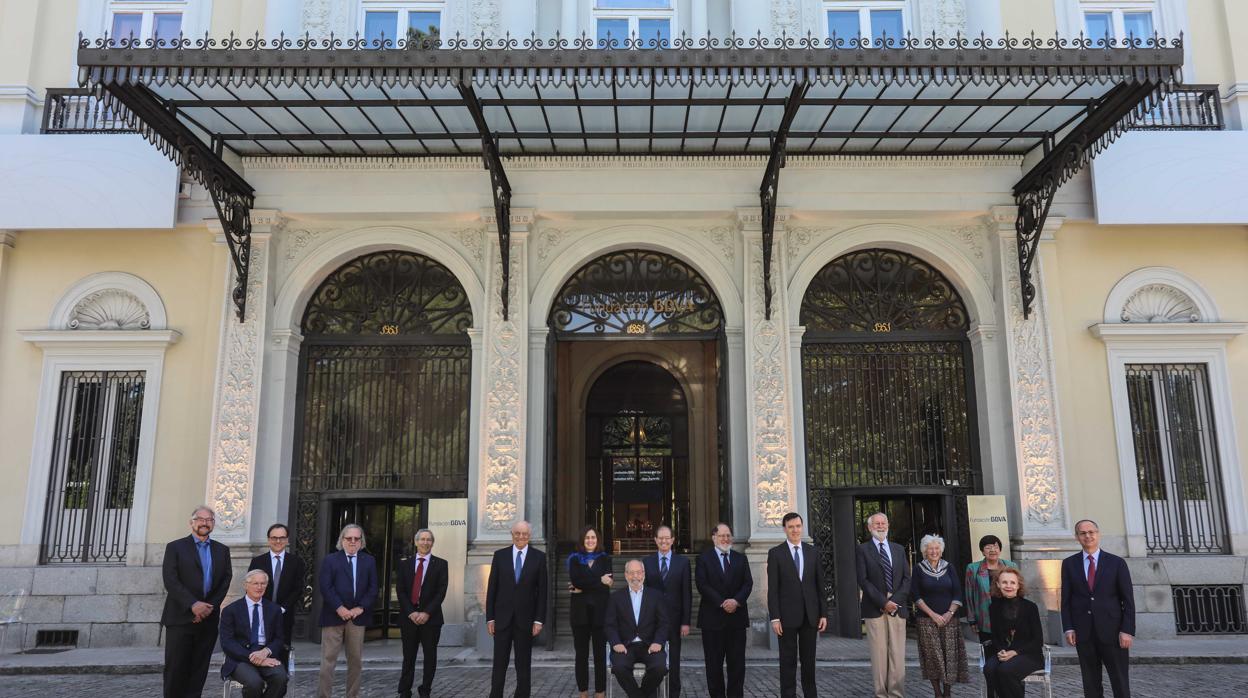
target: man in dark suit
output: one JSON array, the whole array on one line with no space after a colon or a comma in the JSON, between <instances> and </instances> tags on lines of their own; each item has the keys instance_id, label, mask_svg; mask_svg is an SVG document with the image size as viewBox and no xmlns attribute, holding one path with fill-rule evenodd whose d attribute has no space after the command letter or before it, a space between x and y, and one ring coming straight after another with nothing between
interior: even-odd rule
<instances>
[{"instance_id":1,"label":"man in dark suit","mask_svg":"<svg viewBox=\"0 0 1248 698\"><path fill-rule=\"evenodd\" d=\"M544 552L530 547L531 527L527 521L519 521L511 527L513 545L495 552L487 583L486 608L487 630L494 639L491 698L502 698L508 663L513 647L516 675L515 698L528 698L530 694L531 652L534 638L541 632L547 609L547 572Z\"/></svg>"},{"instance_id":2,"label":"man in dark suit","mask_svg":"<svg viewBox=\"0 0 1248 698\"><path fill-rule=\"evenodd\" d=\"M674 536L671 527L664 525L656 530L655 541L657 553L646 556L643 560L646 587L657 589L663 593L667 602L668 617L671 625L667 634L668 650L668 698L678 698L680 694L680 667L682 638L687 637L691 629L692 595L692 575L688 558L673 552Z\"/></svg>"},{"instance_id":3,"label":"man in dark suit","mask_svg":"<svg viewBox=\"0 0 1248 698\"><path fill-rule=\"evenodd\" d=\"M713 698L741 698L744 693L746 636L749 626L747 601L753 586L752 576L745 556L731 549L733 538L731 526L721 522L714 527L712 534L713 545L700 555L695 570L695 582L701 596L697 626L703 630L702 636L709 696ZM725 683L725 661L727 678Z\"/></svg>"},{"instance_id":4,"label":"man in dark suit","mask_svg":"<svg viewBox=\"0 0 1248 698\"><path fill-rule=\"evenodd\" d=\"M871 540L859 545L856 551L856 569L858 585L861 591L860 611L866 627L873 676L875 698L902 698L904 689L906 622L911 573L904 547L888 541L889 524L887 516L879 511L868 517L867 526L872 536Z\"/></svg>"},{"instance_id":5,"label":"man in dark suit","mask_svg":"<svg viewBox=\"0 0 1248 698\"><path fill-rule=\"evenodd\" d=\"M269 551L252 558L248 570L263 570L268 577L267 596L280 608L284 645L279 658L284 665L288 663L293 633L294 617L301 601L304 588L305 564L300 558L287 550L289 535L287 527L279 522L269 526L267 534Z\"/></svg>"},{"instance_id":6,"label":"man in dark suit","mask_svg":"<svg viewBox=\"0 0 1248 698\"><path fill-rule=\"evenodd\" d=\"M769 550L767 566L768 590L768 610L773 631L779 639L781 698L795 698L797 665L800 656L802 690L805 698L814 698L817 694L815 678L815 653L817 634L825 630L827 623L827 606L825 598L818 549L802 541L804 519L795 512L789 512L782 521L787 540Z\"/></svg>"},{"instance_id":7,"label":"man in dark suit","mask_svg":"<svg viewBox=\"0 0 1248 698\"><path fill-rule=\"evenodd\" d=\"M422 680L418 690L419 695L426 698L430 695L437 664L437 648L444 620L442 606L447 593L449 578L448 564L445 559L432 555L431 551L435 541L433 533L427 529L420 529L415 536L416 556L399 561L395 593L400 605L399 626L402 640L403 658L398 690L401 698L412 698L416 658L419 650L424 652Z\"/></svg>"},{"instance_id":8,"label":"man in dark suit","mask_svg":"<svg viewBox=\"0 0 1248 698\"><path fill-rule=\"evenodd\" d=\"M228 590L232 577L229 548L209 537L215 526L215 513L206 505L195 509L190 520L191 535L167 543L162 568L163 580L167 595L161 622L166 627L164 681L164 694L166 698L200 697L207 676L210 658L217 641L220 607Z\"/></svg>"},{"instance_id":9,"label":"man in dark suit","mask_svg":"<svg viewBox=\"0 0 1248 698\"><path fill-rule=\"evenodd\" d=\"M221 611L220 642L225 658L221 671L222 679L232 679L243 684L243 698L279 698L285 694L288 678L284 665L279 658L286 643L283 634L282 612L276 603L267 598L268 574L261 570L250 570L244 578L244 597L229 604Z\"/></svg>"},{"instance_id":10,"label":"man in dark suit","mask_svg":"<svg viewBox=\"0 0 1248 698\"><path fill-rule=\"evenodd\" d=\"M356 524L348 524L341 530L337 546L338 551L325 557L321 564L318 585L322 600L319 622L321 633L322 654L318 680L318 697L330 698L333 686L333 675L339 653L345 645L347 657L346 695L350 698L359 698L362 666L362 652L365 629L371 621L372 611L378 596L379 584L374 557L363 551L366 544L363 528Z\"/></svg>"},{"instance_id":11,"label":"man in dark suit","mask_svg":"<svg viewBox=\"0 0 1248 698\"><path fill-rule=\"evenodd\" d=\"M1113 697L1129 698L1129 653L1136 630L1135 610L1130 572L1124 559L1099 549L1099 527L1096 522L1084 519L1075 524L1075 533L1083 551L1065 559L1062 564L1061 615L1066 641L1076 647L1080 665L1084 694L1089 698L1103 698L1102 665L1109 674Z\"/></svg>"},{"instance_id":12,"label":"man in dark suit","mask_svg":"<svg viewBox=\"0 0 1248 698\"><path fill-rule=\"evenodd\" d=\"M645 585L646 574L644 564L639 560L630 560L624 565L628 588L612 593L605 613L604 630L612 651L611 666L617 680L629 698L653 698L666 672L666 660L663 648L669 637L669 630L672 624L668 614L668 602L661 591ZM639 687L632 672L636 662L643 662L646 668L642 683Z\"/></svg>"}]
</instances>

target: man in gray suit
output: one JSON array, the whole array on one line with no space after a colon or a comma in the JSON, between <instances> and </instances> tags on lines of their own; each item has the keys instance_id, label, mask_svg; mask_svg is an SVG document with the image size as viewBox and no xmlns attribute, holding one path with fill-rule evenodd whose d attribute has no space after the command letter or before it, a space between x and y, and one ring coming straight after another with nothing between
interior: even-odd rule
<instances>
[{"instance_id":1,"label":"man in gray suit","mask_svg":"<svg viewBox=\"0 0 1248 698\"><path fill-rule=\"evenodd\" d=\"M866 626L872 669L875 698L903 698L905 667L905 650L907 606L911 575L904 548L888 541L889 524L887 516L880 511L867 518L867 527L872 536L871 540L858 546L856 553L856 568L858 584L862 593L860 609Z\"/></svg>"}]
</instances>

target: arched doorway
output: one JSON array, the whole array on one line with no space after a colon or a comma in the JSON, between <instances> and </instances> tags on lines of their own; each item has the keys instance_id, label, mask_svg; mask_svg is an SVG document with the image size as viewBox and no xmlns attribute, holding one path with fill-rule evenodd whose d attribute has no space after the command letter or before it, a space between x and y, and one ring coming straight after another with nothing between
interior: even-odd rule
<instances>
[{"instance_id":1,"label":"arched doorway","mask_svg":"<svg viewBox=\"0 0 1248 698\"><path fill-rule=\"evenodd\" d=\"M959 564L966 531L965 497L981 487L967 310L957 290L937 269L911 254L885 249L868 249L850 253L830 262L814 277L801 302L800 321L803 326L802 369L807 486L813 537L825 550L827 590L841 634L857 637L860 627L855 578L844 571L855 569L854 545L865 539L865 518L880 510L889 515L892 539L906 547L913 561L921 536L934 532L945 537L949 562Z\"/></svg>"},{"instance_id":2,"label":"arched doorway","mask_svg":"<svg viewBox=\"0 0 1248 698\"><path fill-rule=\"evenodd\" d=\"M467 496L471 350L466 330L473 324L468 295L451 271L428 257L406 251L384 251L357 257L330 274L314 292L303 314L294 459L292 466L293 546L305 560L315 561L334 549L339 528L351 521L364 526L368 550L376 557L382 582L370 627L370 636L397 635L397 599L393 598L394 564L406 551L416 530L427 521L427 503L430 498ZM319 602L311 576L314 565L309 565L304 611L313 612Z\"/></svg>"}]
</instances>

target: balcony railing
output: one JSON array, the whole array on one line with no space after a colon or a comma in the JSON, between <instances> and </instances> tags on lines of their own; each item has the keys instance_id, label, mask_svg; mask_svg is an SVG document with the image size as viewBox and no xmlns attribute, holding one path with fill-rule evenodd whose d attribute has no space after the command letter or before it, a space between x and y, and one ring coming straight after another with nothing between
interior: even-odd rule
<instances>
[{"instance_id":1,"label":"balcony railing","mask_svg":"<svg viewBox=\"0 0 1248 698\"><path fill-rule=\"evenodd\" d=\"M134 129L127 124L120 106L106 105L92 90L84 88L49 88L47 92L41 128L41 133L47 134L84 133L133 133Z\"/></svg>"},{"instance_id":2,"label":"balcony railing","mask_svg":"<svg viewBox=\"0 0 1248 698\"><path fill-rule=\"evenodd\" d=\"M1218 85L1184 85L1170 92L1165 99L1136 122L1131 130L1221 130L1225 128Z\"/></svg>"}]
</instances>

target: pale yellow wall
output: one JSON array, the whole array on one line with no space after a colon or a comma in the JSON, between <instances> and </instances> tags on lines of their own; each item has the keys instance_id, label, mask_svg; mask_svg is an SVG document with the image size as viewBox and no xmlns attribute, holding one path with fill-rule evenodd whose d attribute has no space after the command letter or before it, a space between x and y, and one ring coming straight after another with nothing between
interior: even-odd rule
<instances>
[{"instance_id":1,"label":"pale yellow wall","mask_svg":"<svg viewBox=\"0 0 1248 698\"><path fill-rule=\"evenodd\" d=\"M1000 0L1003 27L1011 36L1020 38L1028 36L1034 31L1038 37L1053 37L1057 30L1056 17L1053 0Z\"/></svg>"},{"instance_id":2,"label":"pale yellow wall","mask_svg":"<svg viewBox=\"0 0 1248 698\"><path fill-rule=\"evenodd\" d=\"M37 399L41 380L42 350L22 340L16 330L47 328L51 310L67 289L85 276L103 271L123 271L141 277L155 288L165 304L170 328L182 332L181 340L169 348L166 355L156 440L148 541L160 543L186 531L188 512L204 498L208 458L207 447L211 417L227 251L213 242L213 235L203 228L182 228L170 231L43 231L19 233L15 247L7 251L0 292L0 445L0 545L17 545L24 515Z\"/></svg>"},{"instance_id":3,"label":"pale yellow wall","mask_svg":"<svg viewBox=\"0 0 1248 698\"><path fill-rule=\"evenodd\" d=\"M1115 284L1130 271L1149 266L1170 266L1198 281L1212 297L1226 321L1248 321L1248 228L1240 227L1098 226L1092 223L1068 223L1059 230L1056 243L1042 243L1043 284L1050 306L1063 443L1072 518L1096 517L1106 535L1125 535L1123 503L1114 430L1105 344L1088 332L1088 327L1102 321L1106 298ZM1239 453L1248 453L1248 338L1240 337L1228 345L1228 359Z\"/></svg>"}]
</instances>

